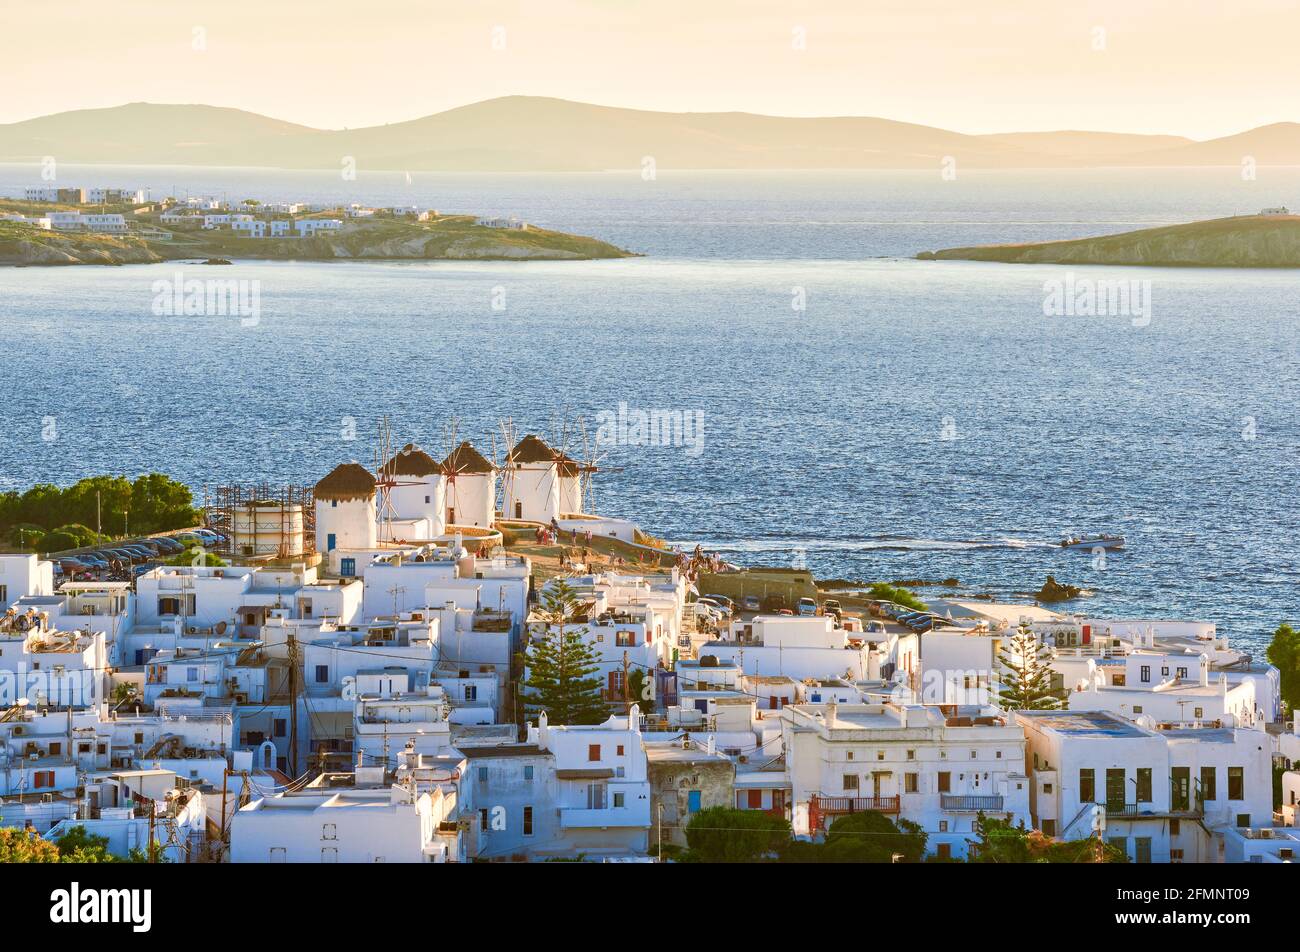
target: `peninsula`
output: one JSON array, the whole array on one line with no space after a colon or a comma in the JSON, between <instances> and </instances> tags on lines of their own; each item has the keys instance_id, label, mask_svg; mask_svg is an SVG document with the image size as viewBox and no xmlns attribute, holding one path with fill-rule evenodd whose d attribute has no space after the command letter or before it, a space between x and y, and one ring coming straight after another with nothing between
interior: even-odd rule
<instances>
[{"instance_id":1,"label":"peninsula","mask_svg":"<svg viewBox=\"0 0 1300 952\"><path fill-rule=\"evenodd\" d=\"M1300 217L1281 208L1250 215L1144 229L1119 234L1058 241L961 247L918 253L918 260L964 260L1021 263L1130 266L1300 268Z\"/></svg>"},{"instance_id":2,"label":"peninsula","mask_svg":"<svg viewBox=\"0 0 1300 952\"><path fill-rule=\"evenodd\" d=\"M597 239L540 228L515 218L480 218L412 208L326 207L294 203L262 204L253 199L228 207L214 200L146 202L138 192L109 196L120 201L91 203L81 188L31 201L0 200L0 265L27 266L154 263L182 259L233 259L314 260L363 259L484 260L586 260L628 257L634 254Z\"/></svg>"}]
</instances>

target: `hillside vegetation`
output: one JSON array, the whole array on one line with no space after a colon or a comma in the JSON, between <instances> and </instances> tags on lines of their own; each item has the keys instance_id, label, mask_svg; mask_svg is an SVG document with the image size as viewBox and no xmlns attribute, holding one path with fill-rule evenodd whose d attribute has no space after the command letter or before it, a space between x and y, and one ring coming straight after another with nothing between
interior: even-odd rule
<instances>
[{"instance_id":1,"label":"hillside vegetation","mask_svg":"<svg viewBox=\"0 0 1300 952\"><path fill-rule=\"evenodd\" d=\"M963 260L1026 263L1139 266L1300 268L1300 215L1281 216L1242 216L1146 229L1108 236L1047 242L960 247L917 254L922 260Z\"/></svg>"}]
</instances>

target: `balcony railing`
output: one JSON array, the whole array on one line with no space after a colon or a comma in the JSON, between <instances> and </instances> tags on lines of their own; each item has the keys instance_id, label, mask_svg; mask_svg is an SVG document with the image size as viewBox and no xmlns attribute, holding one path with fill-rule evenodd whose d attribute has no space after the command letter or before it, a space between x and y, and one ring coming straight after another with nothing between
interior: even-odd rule
<instances>
[{"instance_id":1,"label":"balcony railing","mask_svg":"<svg viewBox=\"0 0 1300 952\"><path fill-rule=\"evenodd\" d=\"M1107 815L1113 817L1134 817L1148 815L1153 817L1174 815L1191 817L1204 815L1204 803L1199 799L1189 801L1175 800L1169 809L1165 810L1158 809L1150 802L1122 805L1115 803L1103 804Z\"/></svg>"},{"instance_id":2,"label":"balcony railing","mask_svg":"<svg viewBox=\"0 0 1300 952\"><path fill-rule=\"evenodd\" d=\"M958 812L980 812L997 813L1005 811L1004 803L1005 799L1002 795L978 795L974 796L956 795L941 795L941 809Z\"/></svg>"}]
</instances>

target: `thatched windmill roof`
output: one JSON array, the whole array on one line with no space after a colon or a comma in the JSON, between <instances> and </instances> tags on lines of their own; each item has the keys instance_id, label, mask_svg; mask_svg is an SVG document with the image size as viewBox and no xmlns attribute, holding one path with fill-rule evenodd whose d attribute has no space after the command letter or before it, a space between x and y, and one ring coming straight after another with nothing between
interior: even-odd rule
<instances>
[{"instance_id":1,"label":"thatched windmill roof","mask_svg":"<svg viewBox=\"0 0 1300 952\"><path fill-rule=\"evenodd\" d=\"M388 463L384 469L385 473L395 476L403 476L422 477L440 474L442 470L441 464L436 461L423 450L411 444L406 444Z\"/></svg>"},{"instance_id":2,"label":"thatched windmill roof","mask_svg":"<svg viewBox=\"0 0 1300 952\"><path fill-rule=\"evenodd\" d=\"M562 451L557 451L557 463L559 475L565 477L577 477L582 469L581 463Z\"/></svg>"},{"instance_id":3,"label":"thatched windmill roof","mask_svg":"<svg viewBox=\"0 0 1300 952\"><path fill-rule=\"evenodd\" d=\"M496 471L496 467L472 446L469 441L465 441L453 450L441 464L443 472L449 474L490 474Z\"/></svg>"},{"instance_id":4,"label":"thatched windmill roof","mask_svg":"<svg viewBox=\"0 0 1300 952\"><path fill-rule=\"evenodd\" d=\"M346 501L374 497L376 490L376 482L374 476L357 462L349 462L338 466L315 485L314 498L319 499Z\"/></svg>"},{"instance_id":5,"label":"thatched windmill roof","mask_svg":"<svg viewBox=\"0 0 1300 952\"><path fill-rule=\"evenodd\" d=\"M511 464L550 463L561 459L562 455L552 448L536 435L529 434L511 449L507 456L507 463Z\"/></svg>"}]
</instances>

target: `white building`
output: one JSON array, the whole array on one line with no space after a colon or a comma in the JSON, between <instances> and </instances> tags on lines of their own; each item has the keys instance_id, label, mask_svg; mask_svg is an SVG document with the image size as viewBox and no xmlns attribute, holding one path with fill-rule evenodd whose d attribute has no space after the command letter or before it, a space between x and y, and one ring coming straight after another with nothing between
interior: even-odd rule
<instances>
[{"instance_id":1,"label":"white building","mask_svg":"<svg viewBox=\"0 0 1300 952\"><path fill-rule=\"evenodd\" d=\"M487 746L459 746L467 761L459 782L459 806L465 822L465 850L467 857L488 860L531 858L565 852L563 830L556 805L559 791L555 754L534 743L512 743Z\"/></svg>"},{"instance_id":2,"label":"white building","mask_svg":"<svg viewBox=\"0 0 1300 952\"><path fill-rule=\"evenodd\" d=\"M322 232L331 232L339 230L344 222L338 219L297 219L294 227L301 237L310 238Z\"/></svg>"},{"instance_id":3,"label":"white building","mask_svg":"<svg viewBox=\"0 0 1300 952\"><path fill-rule=\"evenodd\" d=\"M377 522L376 481L371 473L354 461L337 466L313 488L316 514L316 548L318 552L328 553L336 549L374 550L377 544Z\"/></svg>"},{"instance_id":4,"label":"white building","mask_svg":"<svg viewBox=\"0 0 1300 952\"><path fill-rule=\"evenodd\" d=\"M1025 733L995 708L886 704L863 705L811 704L785 707L782 714L786 763L792 792L792 824L796 834L806 835L826 829L837 816L869 809L919 824L928 835L927 849L941 856L965 857L978 813L1028 823L1030 804L1029 779L1024 773Z\"/></svg>"},{"instance_id":5,"label":"white building","mask_svg":"<svg viewBox=\"0 0 1300 952\"><path fill-rule=\"evenodd\" d=\"M842 677L855 681L871 677L872 651L861 638L838 626L832 616L804 616L756 615L749 621L734 621L726 639L706 642L697 649L699 656L710 655L720 660L739 663L747 675L788 676L798 680Z\"/></svg>"},{"instance_id":6,"label":"white building","mask_svg":"<svg viewBox=\"0 0 1300 952\"><path fill-rule=\"evenodd\" d=\"M401 784L389 782L385 767L357 765L353 773L326 773L301 790L256 799L235 813L231 830L231 863L422 863L455 860L455 851L448 845L455 841L439 835L439 825L455 811L455 795L446 794L440 786L428 792L418 791L413 777Z\"/></svg>"},{"instance_id":7,"label":"white building","mask_svg":"<svg viewBox=\"0 0 1300 952\"><path fill-rule=\"evenodd\" d=\"M496 513L497 468L465 440L442 463L442 469L446 476L446 526L461 526L488 529L493 527Z\"/></svg>"},{"instance_id":8,"label":"white building","mask_svg":"<svg viewBox=\"0 0 1300 952\"><path fill-rule=\"evenodd\" d=\"M1098 823L1106 840L1123 849L1134 862L1202 862L1222 860L1224 830L1272 818L1271 749L1262 731L1189 725L1154 730L1155 722L1144 716L1140 724L1101 711L1019 711L1014 715L1025 731L1031 769L1033 825L1045 834L1069 841L1092 836Z\"/></svg>"},{"instance_id":9,"label":"white building","mask_svg":"<svg viewBox=\"0 0 1300 952\"><path fill-rule=\"evenodd\" d=\"M646 854L650 821L650 785L647 773L647 762L639 728L639 710L634 704L629 716L611 716L604 724L550 726L544 713L536 726L529 726L528 743L554 755L558 816L557 843L552 851L565 855L581 854L591 857Z\"/></svg>"},{"instance_id":10,"label":"white building","mask_svg":"<svg viewBox=\"0 0 1300 952\"><path fill-rule=\"evenodd\" d=\"M407 541L430 540L446 534L446 480L441 465L420 448L408 443L389 461L384 470L385 476L395 484L387 490L387 506L391 509L393 532Z\"/></svg>"},{"instance_id":11,"label":"white building","mask_svg":"<svg viewBox=\"0 0 1300 952\"><path fill-rule=\"evenodd\" d=\"M146 201L144 190L139 189L106 188L105 187L86 189L86 201L91 204L142 204Z\"/></svg>"},{"instance_id":12,"label":"white building","mask_svg":"<svg viewBox=\"0 0 1300 952\"><path fill-rule=\"evenodd\" d=\"M560 466L563 455L550 447L540 437L530 434L509 450L505 462L503 516L508 519L547 523L561 515Z\"/></svg>"}]
</instances>

